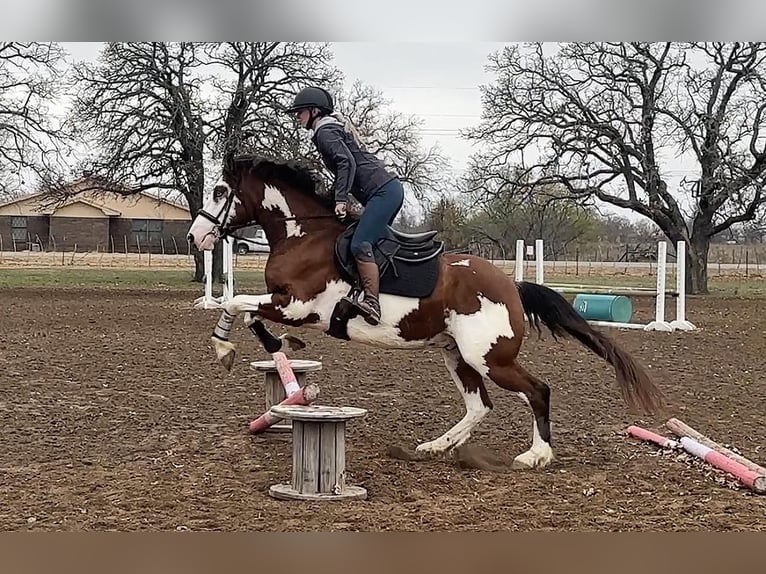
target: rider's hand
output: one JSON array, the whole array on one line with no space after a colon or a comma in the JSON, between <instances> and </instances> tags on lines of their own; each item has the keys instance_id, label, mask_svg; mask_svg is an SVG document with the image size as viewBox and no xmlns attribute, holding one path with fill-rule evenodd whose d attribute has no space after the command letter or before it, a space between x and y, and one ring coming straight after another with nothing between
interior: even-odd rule
<instances>
[{"instance_id":1,"label":"rider's hand","mask_svg":"<svg viewBox=\"0 0 766 574\"><path fill-rule=\"evenodd\" d=\"M347 213L347 204L344 202L340 203L336 203L335 210L335 215L340 219L342 219L346 217Z\"/></svg>"}]
</instances>

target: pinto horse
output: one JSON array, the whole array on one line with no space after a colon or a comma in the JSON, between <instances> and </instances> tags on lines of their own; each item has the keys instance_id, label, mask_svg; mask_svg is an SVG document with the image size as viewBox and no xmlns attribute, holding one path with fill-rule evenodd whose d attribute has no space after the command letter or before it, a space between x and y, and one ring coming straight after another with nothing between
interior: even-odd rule
<instances>
[{"instance_id":1,"label":"pinto horse","mask_svg":"<svg viewBox=\"0 0 766 574\"><path fill-rule=\"evenodd\" d=\"M514 468L546 467L553 459L549 417L550 387L519 365L518 356L525 332L525 319L539 332L541 322L556 336L570 336L614 367L617 385L627 405L652 413L662 405L662 395L643 368L613 340L590 326L559 293L537 283L515 282L490 261L471 255L445 253L433 233L405 234L390 229L374 250L381 269L380 291L381 321L373 326L355 314L349 298L360 291L347 246L355 224L348 225L333 216L333 201L317 194L317 174L297 163L245 156L230 161L189 229L189 239L201 250L211 250L220 238L240 227L256 223L263 227L272 250L264 271L268 293L257 295L239 294L221 305L223 311L211 338L219 360L230 370L236 348L228 339L233 321L241 313L247 326L265 320L288 325L321 329L332 336L390 349L440 348L446 367L465 402L465 415L440 437L417 446L416 450L425 454L443 454L465 443L472 431L493 408L485 383L490 382L519 395L534 411L532 448L514 458Z\"/></svg>"}]
</instances>

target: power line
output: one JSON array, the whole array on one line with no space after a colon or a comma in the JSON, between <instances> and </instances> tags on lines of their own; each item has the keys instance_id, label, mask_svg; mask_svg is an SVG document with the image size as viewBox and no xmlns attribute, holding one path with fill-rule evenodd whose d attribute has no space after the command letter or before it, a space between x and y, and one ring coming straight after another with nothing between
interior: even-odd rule
<instances>
[{"instance_id":1,"label":"power line","mask_svg":"<svg viewBox=\"0 0 766 574\"><path fill-rule=\"evenodd\" d=\"M478 91L480 88L477 86L470 87L454 86L450 87L430 85L432 86L387 86L382 89L396 89L405 90L409 89L414 90L428 90L432 89L441 90L466 91Z\"/></svg>"},{"instance_id":2,"label":"power line","mask_svg":"<svg viewBox=\"0 0 766 574\"><path fill-rule=\"evenodd\" d=\"M482 115L472 114L446 114L424 113L416 113L415 115L426 117L443 117L466 118L471 118L480 119Z\"/></svg>"}]
</instances>

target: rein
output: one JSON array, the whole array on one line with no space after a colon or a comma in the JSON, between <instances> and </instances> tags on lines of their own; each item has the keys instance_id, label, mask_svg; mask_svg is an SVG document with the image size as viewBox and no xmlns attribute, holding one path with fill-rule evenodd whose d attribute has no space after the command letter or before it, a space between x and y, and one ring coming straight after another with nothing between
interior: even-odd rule
<instances>
[{"instance_id":1,"label":"rein","mask_svg":"<svg viewBox=\"0 0 766 574\"><path fill-rule=\"evenodd\" d=\"M296 221L314 219L320 219L337 218L337 216L333 214L322 214L324 215L304 216L300 216L284 217L278 218L282 221Z\"/></svg>"}]
</instances>

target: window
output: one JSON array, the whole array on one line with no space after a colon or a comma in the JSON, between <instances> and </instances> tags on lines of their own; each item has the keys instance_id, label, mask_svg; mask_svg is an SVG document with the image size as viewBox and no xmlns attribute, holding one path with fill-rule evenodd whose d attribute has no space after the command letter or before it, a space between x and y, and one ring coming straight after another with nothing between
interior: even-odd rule
<instances>
[{"instance_id":1,"label":"window","mask_svg":"<svg viewBox=\"0 0 766 574\"><path fill-rule=\"evenodd\" d=\"M20 242L27 243L28 239L27 226L27 218L21 216L11 217L11 231L12 239L16 242Z\"/></svg>"},{"instance_id":2,"label":"window","mask_svg":"<svg viewBox=\"0 0 766 574\"><path fill-rule=\"evenodd\" d=\"M163 235L164 223L162 220L137 220L132 220L132 227L133 241L142 245L153 246L159 246Z\"/></svg>"}]
</instances>

